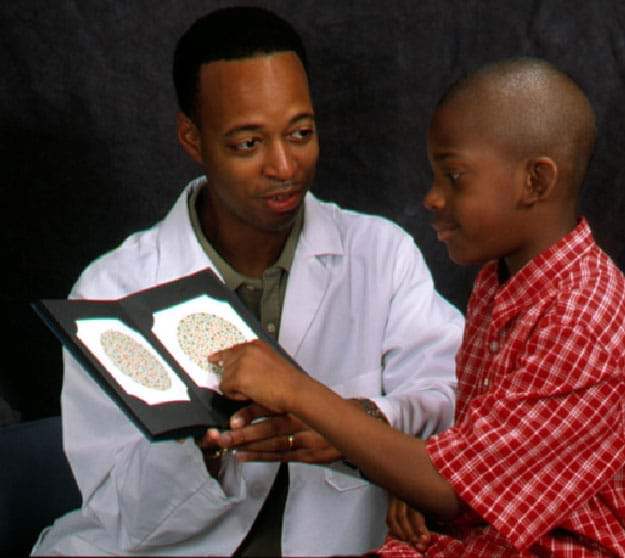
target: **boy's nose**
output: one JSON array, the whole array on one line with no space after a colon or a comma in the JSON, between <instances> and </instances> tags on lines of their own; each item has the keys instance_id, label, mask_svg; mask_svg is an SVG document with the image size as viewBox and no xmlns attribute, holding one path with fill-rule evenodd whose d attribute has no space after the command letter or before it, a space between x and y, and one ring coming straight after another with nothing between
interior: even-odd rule
<instances>
[{"instance_id":1,"label":"boy's nose","mask_svg":"<svg viewBox=\"0 0 625 558\"><path fill-rule=\"evenodd\" d=\"M423 202L425 208L431 211L439 210L443 208L445 204L444 198L439 190L433 186L432 186L425 196Z\"/></svg>"}]
</instances>

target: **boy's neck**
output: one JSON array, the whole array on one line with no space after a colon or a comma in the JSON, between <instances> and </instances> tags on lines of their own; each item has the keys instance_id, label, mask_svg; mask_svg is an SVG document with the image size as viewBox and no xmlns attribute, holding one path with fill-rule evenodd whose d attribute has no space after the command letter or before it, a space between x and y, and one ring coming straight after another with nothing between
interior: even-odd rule
<instances>
[{"instance_id":1,"label":"boy's neck","mask_svg":"<svg viewBox=\"0 0 625 558\"><path fill-rule=\"evenodd\" d=\"M578 217L574 214L572 214L560 219L548 218L545 216L534 216L534 221L536 225L530 233L524 249L502 259L507 273L507 280L540 254L548 249L574 230L578 223ZM502 273L500 264L500 278Z\"/></svg>"}]
</instances>

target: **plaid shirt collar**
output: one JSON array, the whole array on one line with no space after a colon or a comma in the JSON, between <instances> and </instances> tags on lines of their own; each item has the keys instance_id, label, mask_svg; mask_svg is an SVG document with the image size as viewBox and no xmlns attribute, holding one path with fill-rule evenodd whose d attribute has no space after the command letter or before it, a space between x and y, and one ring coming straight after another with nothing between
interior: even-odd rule
<instances>
[{"instance_id":1,"label":"plaid shirt collar","mask_svg":"<svg viewBox=\"0 0 625 558\"><path fill-rule=\"evenodd\" d=\"M492 321L492 327L496 330L501 328L524 308L533 306L557 287L558 280L565 274L568 267L594 245L594 241L590 228L586 219L582 217L575 228L568 234L530 261L520 270L506 281L502 283L499 278L499 261L493 261L486 265L483 271L485 283L485 288L481 294L494 302Z\"/></svg>"}]
</instances>

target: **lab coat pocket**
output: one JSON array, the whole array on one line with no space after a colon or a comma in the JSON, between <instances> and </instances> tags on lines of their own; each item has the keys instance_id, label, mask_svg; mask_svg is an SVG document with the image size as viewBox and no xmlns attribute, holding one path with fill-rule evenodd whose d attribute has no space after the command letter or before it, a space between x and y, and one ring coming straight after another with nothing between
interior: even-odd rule
<instances>
[{"instance_id":1,"label":"lab coat pocket","mask_svg":"<svg viewBox=\"0 0 625 558\"><path fill-rule=\"evenodd\" d=\"M337 491L342 492L357 489L361 489L370 486L370 482L362 477L357 469L342 462L337 462L325 468L325 482Z\"/></svg>"}]
</instances>

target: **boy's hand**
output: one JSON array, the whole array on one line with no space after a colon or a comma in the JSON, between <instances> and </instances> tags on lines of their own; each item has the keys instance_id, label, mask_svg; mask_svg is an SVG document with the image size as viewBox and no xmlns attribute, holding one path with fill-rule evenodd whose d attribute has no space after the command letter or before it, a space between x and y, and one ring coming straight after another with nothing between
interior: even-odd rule
<instances>
[{"instance_id":1,"label":"boy's hand","mask_svg":"<svg viewBox=\"0 0 625 558\"><path fill-rule=\"evenodd\" d=\"M300 420L290 414L275 414L260 405L252 404L236 412L232 417L230 422L231 430L227 432L220 432L215 429L209 429L206 436L223 448L236 449L236 460L243 462L249 461L280 462L328 463L341 459L341 454L320 435L312 430Z\"/></svg>"},{"instance_id":2,"label":"boy's hand","mask_svg":"<svg viewBox=\"0 0 625 558\"><path fill-rule=\"evenodd\" d=\"M289 411L289 406L304 375L272 349L269 345L257 339L250 342L237 345L209 356L208 360L223 367L223 374L219 389L229 398L240 401L253 400L276 414L283 414Z\"/></svg>"},{"instance_id":3,"label":"boy's hand","mask_svg":"<svg viewBox=\"0 0 625 558\"><path fill-rule=\"evenodd\" d=\"M398 539L406 541L413 545L420 552L424 552L430 541L430 534L427 528L424 516L404 502L394 497L391 497L387 517L387 524L389 529L389 533Z\"/></svg>"}]
</instances>

